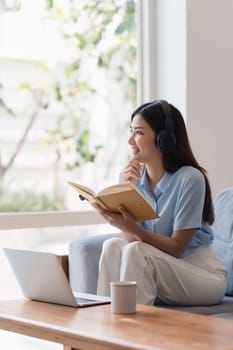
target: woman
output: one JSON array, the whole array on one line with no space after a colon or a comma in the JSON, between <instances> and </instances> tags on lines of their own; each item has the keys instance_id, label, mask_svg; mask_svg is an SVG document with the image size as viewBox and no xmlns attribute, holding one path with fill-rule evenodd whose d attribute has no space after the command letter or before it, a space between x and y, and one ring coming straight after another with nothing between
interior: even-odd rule
<instances>
[{"instance_id":1,"label":"woman","mask_svg":"<svg viewBox=\"0 0 233 350\"><path fill-rule=\"evenodd\" d=\"M98 294L110 295L110 282L116 280L135 280L137 284L137 303L153 305L156 297L169 305L210 305L220 302L226 291L226 271L210 245L213 240L213 233L210 226L213 222L214 216L210 186L204 169L198 164L191 150L184 121L179 111L173 106L162 100L158 100L141 105L131 116L131 135L128 142L132 151L132 157L122 174L122 181L132 181L144 194L148 198L159 215L159 219L146 221L139 224L135 222L131 215L121 206L119 215L103 209L97 205L95 207L107 222L121 230L121 238L115 238L109 239L104 243L99 267Z\"/></svg>"}]
</instances>

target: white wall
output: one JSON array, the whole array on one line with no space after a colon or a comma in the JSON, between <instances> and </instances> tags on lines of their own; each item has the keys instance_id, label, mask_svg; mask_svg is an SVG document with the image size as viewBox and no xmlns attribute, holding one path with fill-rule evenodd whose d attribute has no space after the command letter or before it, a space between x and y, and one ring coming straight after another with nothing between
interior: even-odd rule
<instances>
[{"instance_id":1,"label":"white wall","mask_svg":"<svg viewBox=\"0 0 233 350\"><path fill-rule=\"evenodd\" d=\"M232 106L233 90L233 0L187 0L187 105L188 127L190 132L192 143L197 155L201 162L208 171L214 193L222 188L226 186L233 186L233 163L232 159L233 141L233 110Z\"/></svg>"},{"instance_id":2,"label":"white wall","mask_svg":"<svg viewBox=\"0 0 233 350\"><path fill-rule=\"evenodd\" d=\"M214 194L224 187L233 185L233 163L232 159L233 141L233 109L231 105L233 90L233 0L156 0L156 12L157 26L155 37L157 48L155 55L157 88L154 98L166 98L173 103L180 109L187 121L188 131L195 155L201 164L208 172Z\"/></svg>"}]
</instances>

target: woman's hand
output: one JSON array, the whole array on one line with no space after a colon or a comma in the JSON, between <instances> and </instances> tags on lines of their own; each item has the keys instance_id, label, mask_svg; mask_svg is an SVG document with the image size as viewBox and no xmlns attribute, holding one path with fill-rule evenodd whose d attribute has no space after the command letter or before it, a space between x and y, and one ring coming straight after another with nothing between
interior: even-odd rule
<instances>
[{"instance_id":1,"label":"woman's hand","mask_svg":"<svg viewBox=\"0 0 233 350\"><path fill-rule=\"evenodd\" d=\"M106 221L111 225L115 227L116 227L122 231L122 237L128 241L131 242L139 239L134 235L134 231L137 231L138 227L138 225L133 218L130 213L121 206L119 209L120 213L115 213L105 209L96 203L92 205L95 207L95 208L105 220Z\"/></svg>"},{"instance_id":2,"label":"woman's hand","mask_svg":"<svg viewBox=\"0 0 233 350\"><path fill-rule=\"evenodd\" d=\"M128 181L130 181L136 186L140 178L141 172L141 165L139 161L135 159L131 159L123 170L122 175L122 180L123 182Z\"/></svg>"},{"instance_id":3,"label":"woman's hand","mask_svg":"<svg viewBox=\"0 0 233 350\"><path fill-rule=\"evenodd\" d=\"M139 240L135 235L122 231L121 233L121 237L125 240L129 242L139 241Z\"/></svg>"}]
</instances>

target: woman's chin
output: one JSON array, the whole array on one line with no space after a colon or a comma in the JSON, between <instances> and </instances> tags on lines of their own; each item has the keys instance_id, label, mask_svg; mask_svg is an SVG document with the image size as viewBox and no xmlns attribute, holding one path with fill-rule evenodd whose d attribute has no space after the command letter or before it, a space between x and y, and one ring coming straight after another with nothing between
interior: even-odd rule
<instances>
[{"instance_id":1,"label":"woman's chin","mask_svg":"<svg viewBox=\"0 0 233 350\"><path fill-rule=\"evenodd\" d=\"M133 159L134 159L140 162L143 162L142 157L137 153L135 154L133 154Z\"/></svg>"},{"instance_id":2,"label":"woman's chin","mask_svg":"<svg viewBox=\"0 0 233 350\"><path fill-rule=\"evenodd\" d=\"M139 160L140 156L138 152L132 152L132 158L138 160Z\"/></svg>"}]
</instances>

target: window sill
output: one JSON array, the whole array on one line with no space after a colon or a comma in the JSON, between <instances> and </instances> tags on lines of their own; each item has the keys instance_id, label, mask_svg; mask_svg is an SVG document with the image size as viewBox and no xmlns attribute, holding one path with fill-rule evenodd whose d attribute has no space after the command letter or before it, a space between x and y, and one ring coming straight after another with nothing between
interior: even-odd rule
<instances>
[{"instance_id":1,"label":"window sill","mask_svg":"<svg viewBox=\"0 0 233 350\"><path fill-rule=\"evenodd\" d=\"M97 212L93 211L61 211L57 212L51 211L51 212L13 213L4 213L0 214L0 230L16 229L27 228L50 227L71 226L87 225L104 224L104 221Z\"/></svg>"}]
</instances>

